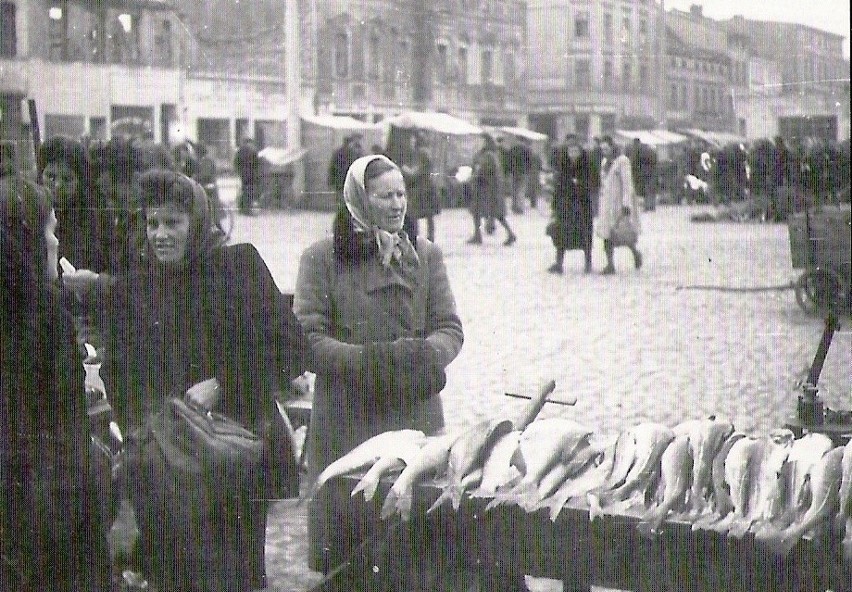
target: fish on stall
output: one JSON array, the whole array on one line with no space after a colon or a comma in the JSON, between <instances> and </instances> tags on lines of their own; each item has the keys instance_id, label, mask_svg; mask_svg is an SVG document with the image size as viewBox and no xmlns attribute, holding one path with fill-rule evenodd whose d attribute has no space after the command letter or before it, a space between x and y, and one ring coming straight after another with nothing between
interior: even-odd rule
<instances>
[{"instance_id":1,"label":"fish on stall","mask_svg":"<svg viewBox=\"0 0 852 592\"><path fill-rule=\"evenodd\" d=\"M520 478L521 474L511 462L513 456L518 447L521 434L521 430L514 430L502 436L493 446L490 453L483 463L482 480L478 488L469 492L472 497L491 497L500 489L507 486Z\"/></svg>"},{"instance_id":2,"label":"fish on stall","mask_svg":"<svg viewBox=\"0 0 852 592\"><path fill-rule=\"evenodd\" d=\"M839 507L835 519L835 530L839 533L844 533L847 538L852 536L850 532L852 516L852 439L845 446L841 465L842 469L841 485L839 491Z\"/></svg>"},{"instance_id":3,"label":"fish on stall","mask_svg":"<svg viewBox=\"0 0 852 592\"><path fill-rule=\"evenodd\" d=\"M442 492L426 513L430 513L449 500L456 511L461 503L462 495L470 483L464 481L465 477L475 469L482 469L484 461L490 453L494 445L504 436L513 431L514 426L511 420L491 420L480 422L465 430L453 444L448 454L447 473L447 482Z\"/></svg>"},{"instance_id":4,"label":"fish on stall","mask_svg":"<svg viewBox=\"0 0 852 592\"><path fill-rule=\"evenodd\" d=\"M614 462L612 469L605 482L590 492L590 494L594 494L613 489L619 486L623 483L636 460L636 445L637 447L635 428L622 431L619 435L615 443Z\"/></svg>"},{"instance_id":5,"label":"fish on stall","mask_svg":"<svg viewBox=\"0 0 852 592\"><path fill-rule=\"evenodd\" d=\"M743 432L734 432L726 439L713 459L711 473L712 486L711 503L699 517L693 517L692 530L703 529L720 520L733 510L730 488L725 478L725 461L731 449L735 443L746 436Z\"/></svg>"},{"instance_id":6,"label":"fish on stall","mask_svg":"<svg viewBox=\"0 0 852 592\"><path fill-rule=\"evenodd\" d=\"M781 556L787 555L802 537L807 537L813 531L825 525L834 518L839 502L839 493L842 476L842 463L844 452L843 447L836 447L827 453L812 466L810 473L810 485L812 500L807 510L803 516L785 529L759 539L770 549Z\"/></svg>"},{"instance_id":7,"label":"fish on stall","mask_svg":"<svg viewBox=\"0 0 852 592\"><path fill-rule=\"evenodd\" d=\"M590 519L594 519L605 506L612 506L612 509L623 510L644 503L651 487L656 484L660 469L660 459L666 448L675 437L673 430L662 424L649 422L637 425L633 430L636 442L635 451L635 460L623 483L612 490L601 492L593 496L590 505Z\"/></svg>"},{"instance_id":8,"label":"fish on stall","mask_svg":"<svg viewBox=\"0 0 852 592\"><path fill-rule=\"evenodd\" d=\"M381 458L387 451L415 444L422 444L426 437L422 431L407 429L388 431L376 435L363 442L344 455L327 466L318 476L316 480L311 486L303 499L311 499L327 481L335 477L351 473L371 466Z\"/></svg>"},{"instance_id":9,"label":"fish on stall","mask_svg":"<svg viewBox=\"0 0 852 592\"><path fill-rule=\"evenodd\" d=\"M442 474L446 470L450 449L461 434L455 433L449 433L428 438L425 444L420 450L406 465L391 487L383 504L381 515L382 519L387 519L398 513L405 522L409 519L413 498L413 490L418 480L428 475Z\"/></svg>"},{"instance_id":10,"label":"fish on stall","mask_svg":"<svg viewBox=\"0 0 852 592\"><path fill-rule=\"evenodd\" d=\"M734 431L734 425L729 421L714 418L681 423L673 428L676 434L685 434L689 437L693 467L693 473L690 497L691 515L696 516L703 514L709 505L709 498L713 490L712 469L715 456L727 439Z\"/></svg>"},{"instance_id":11,"label":"fish on stall","mask_svg":"<svg viewBox=\"0 0 852 592\"><path fill-rule=\"evenodd\" d=\"M750 465L750 485L746 513L740 520L736 520L729 526L728 537L742 538L749 530L763 528L772 519L780 514L784 494L782 470L789 454L789 447L776 443L770 438L761 438L759 447L755 449Z\"/></svg>"},{"instance_id":12,"label":"fish on stall","mask_svg":"<svg viewBox=\"0 0 852 592\"><path fill-rule=\"evenodd\" d=\"M384 475L393 473L402 470L407 464L420 450L425 443L425 437L421 440L413 440L409 442L402 442L395 448L387 450L380 459L375 462L372 466L362 477L353 489L350 495L354 496L363 491L365 500L370 501L375 495L379 482Z\"/></svg>"},{"instance_id":13,"label":"fish on stall","mask_svg":"<svg viewBox=\"0 0 852 592\"><path fill-rule=\"evenodd\" d=\"M546 499L541 500L536 507L543 507L548 508L551 521L555 521L569 500L586 496L589 492L599 487L607 480L613 469L615 461L617 438L610 442L599 445L592 444L591 448L592 460L563 483L556 492Z\"/></svg>"},{"instance_id":14,"label":"fish on stall","mask_svg":"<svg viewBox=\"0 0 852 592\"><path fill-rule=\"evenodd\" d=\"M786 502L784 511L773 522L773 526L780 529L785 528L801 517L809 506L811 493L809 485L810 472L815 464L835 446L832 440L824 434L818 433L808 433L792 443L785 467L784 475L786 482Z\"/></svg>"},{"instance_id":15,"label":"fish on stall","mask_svg":"<svg viewBox=\"0 0 852 592\"><path fill-rule=\"evenodd\" d=\"M721 533L726 533L732 525L745 520L749 509L748 505L754 480L753 467L755 460L761 453L763 444L760 439L747 436L737 440L731 447L724 461L724 471L725 481L729 489L732 508L725 516L715 523L706 525L711 529Z\"/></svg>"},{"instance_id":16,"label":"fish on stall","mask_svg":"<svg viewBox=\"0 0 852 592\"><path fill-rule=\"evenodd\" d=\"M660 465L661 476L660 481L661 501L642 516L637 526L638 531L645 536L650 536L658 533L662 524L672 510L684 504L693 480L693 451L689 433L681 433L675 437L662 454Z\"/></svg>"},{"instance_id":17,"label":"fish on stall","mask_svg":"<svg viewBox=\"0 0 852 592\"><path fill-rule=\"evenodd\" d=\"M593 435L593 430L571 419L556 417L534 421L522 432L512 463L516 466L522 475L521 479L511 488L495 495L494 499L485 508L490 509L506 502L516 502L520 504L526 504L538 501L538 488L539 484L548 471L560 461L566 452L574 450Z\"/></svg>"}]
</instances>

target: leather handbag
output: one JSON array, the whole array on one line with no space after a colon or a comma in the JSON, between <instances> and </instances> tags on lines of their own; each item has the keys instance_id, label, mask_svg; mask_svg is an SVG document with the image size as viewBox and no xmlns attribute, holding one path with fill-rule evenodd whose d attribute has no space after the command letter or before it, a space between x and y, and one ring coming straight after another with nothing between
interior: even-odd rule
<instances>
[{"instance_id":1,"label":"leather handbag","mask_svg":"<svg viewBox=\"0 0 852 592\"><path fill-rule=\"evenodd\" d=\"M234 420L224 415L194 406L182 398L171 398L167 404L175 420L175 429L174 436L178 438L184 450L191 452L204 464L228 464L255 463L260 461L263 450L263 441L260 437Z\"/></svg>"},{"instance_id":2,"label":"leather handbag","mask_svg":"<svg viewBox=\"0 0 852 592\"><path fill-rule=\"evenodd\" d=\"M629 214L621 214L611 229L609 239L613 246L635 246L638 239L638 235L631 221Z\"/></svg>"}]
</instances>

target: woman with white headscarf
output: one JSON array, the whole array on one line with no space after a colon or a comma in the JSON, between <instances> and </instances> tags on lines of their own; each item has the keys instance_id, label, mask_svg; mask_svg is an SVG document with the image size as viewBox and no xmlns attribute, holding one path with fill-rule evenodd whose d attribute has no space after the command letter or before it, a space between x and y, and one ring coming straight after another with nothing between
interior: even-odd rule
<instances>
[{"instance_id":1,"label":"woman with white headscarf","mask_svg":"<svg viewBox=\"0 0 852 592\"><path fill-rule=\"evenodd\" d=\"M399 167L385 156L373 155L358 158L348 170L344 187L344 202L334 220L333 237L310 246L301 257L293 307L311 346L316 381L310 431L306 445L309 470L314 476L367 438L388 430L411 428L433 433L444 427L443 409L438 394L446 383L444 368L458 355L464 338L440 248L421 236L414 246L402 229L407 206L405 183ZM310 523L311 551L309 562L316 570L338 559L322 556L330 510L319 500L314 500Z\"/></svg>"}]
</instances>

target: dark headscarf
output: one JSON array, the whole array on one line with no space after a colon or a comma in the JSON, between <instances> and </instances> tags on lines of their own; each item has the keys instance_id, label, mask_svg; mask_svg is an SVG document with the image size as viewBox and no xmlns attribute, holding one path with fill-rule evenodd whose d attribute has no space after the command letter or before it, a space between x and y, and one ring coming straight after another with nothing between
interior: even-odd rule
<instances>
[{"instance_id":1,"label":"dark headscarf","mask_svg":"<svg viewBox=\"0 0 852 592\"><path fill-rule=\"evenodd\" d=\"M154 169L141 176L140 181L143 209L167 205L175 205L190 214L190 227L185 256L186 261L204 257L224 242L224 236L215 222L209 197L201 185L184 174L165 169Z\"/></svg>"}]
</instances>

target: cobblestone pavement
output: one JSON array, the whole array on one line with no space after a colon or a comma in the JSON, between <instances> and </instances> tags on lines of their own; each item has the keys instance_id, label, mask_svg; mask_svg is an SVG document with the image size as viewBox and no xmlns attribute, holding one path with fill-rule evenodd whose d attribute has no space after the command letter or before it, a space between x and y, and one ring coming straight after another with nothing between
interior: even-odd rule
<instances>
[{"instance_id":1,"label":"cobblestone pavement","mask_svg":"<svg viewBox=\"0 0 852 592\"><path fill-rule=\"evenodd\" d=\"M545 203L509 220L519 238L514 246L504 247L500 228L479 247L464 243L472 231L470 217L464 209L445 210L437 218L437 243L442 246L466 336L461 355L448 368L448 384L442 395L450 427L468 424L503 409L519 409L524 403L504 396L505 392L530 393L552 377L558 385L553 397L577 398L576 407L546 405L541 416L565 415L586 422L602 433L612 433L645 419L674 424L681 420L714 414L730 418L740 430L757 434L782 425L795 407L797 381L805 377L823 330L822 320L806 316L796 304L792 290L732 291L705 287L769 287L787 284L799 274L791 266L786 225L689 222L693 207L664 206L644 215L640 247L644 254L644 267L636 272L628 250L616 250L617 276L583 275L580 251L567 254L565 275L555 276L544 271L552 263L553 249L544 233L549 213ZM233 240L253 242L262 253L282 291L293 291L299 256L307 245L330 233L331 213L291 211L262 213L254 218L237 217ZM305 568L305 510L286 501L276 504L269 525L267 563L271 589L297 592L307 589L319 577ZM821 393L830 408L849 409L852 390L852 334L848 317L829 350L820 382ZM601 243L596 239L593 267L598 271L604 265ZM536 590L559 590L552 582L532 582Z\"/></svg>"}]
</instances>

